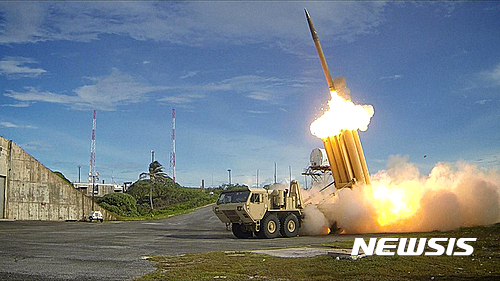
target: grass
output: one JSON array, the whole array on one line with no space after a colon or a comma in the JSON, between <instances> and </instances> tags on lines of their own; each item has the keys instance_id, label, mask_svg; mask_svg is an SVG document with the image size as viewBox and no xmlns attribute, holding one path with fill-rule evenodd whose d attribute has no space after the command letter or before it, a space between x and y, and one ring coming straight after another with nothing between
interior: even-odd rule
<instances>
[{"instance_id":1,"label":"grass","mask_svg":"<svg viewBox=\"0 0 500 281\"><path fill-rule=\"evenodd\" d=\"M423 256L406 257L402 256L371 256L356 261L346 260L337 260L328 256L321 256L310 258L280 258L262 254L255 254L247 252L214 252L165 257L155 257L150 260L157 263L155 272L142 277L138 280L287 280L438 280L464 280L468 279L493 280L500 280L500 224L488 226L464 228L455 231L384 235L386 237L458 237L478 238L476 242L471 244L475 250L471 256L441 256L437 257ZM351 249L353 241L332 243L329 246ZM375 234L370 237L380 237Z\"/></svg>"},{"instance_id":2,"label":"grass","mask_svg":"<svg viewBox=\"0 0 500 281\"><path fill-rule=\"evenodd\" d=\"M210 205L211 203L199 206L192 207L189 203L179 203L181 204L176 204L164 209L160 210L156 210L151 214L147 214L136 216L124 216L116 215L116 220L121 221L130 221L147 220L151 220L162 219L174 216L190 213L196 210L196 209Z\"/></svg>"}]
</instances>

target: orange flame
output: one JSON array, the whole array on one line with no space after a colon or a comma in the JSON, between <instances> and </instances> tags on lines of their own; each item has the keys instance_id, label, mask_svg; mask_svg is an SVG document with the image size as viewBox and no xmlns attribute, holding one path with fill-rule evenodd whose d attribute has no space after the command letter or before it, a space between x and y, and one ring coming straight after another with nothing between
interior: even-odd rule
<instances>
[{"instance_id":1,"label":"orange flame","mask_svg":"<svg viewBox=\"0 0 500 281\"><path fill-rule=\"evenodd\" d=\"M320 138L324 138L337 135L344 129L353 130L359 129L365 132L375 111L371 105L358 105L349 100L347 100L339 96L336 91L330 91L331 98L328 102L329 109L320 117L315 120L310 126L310 130L312 134Z\"/></svg>"},{"instance_id":2,"label":"orange flame","mask_svg":"<svg viewBox=\"0 0 500 281\"><path fill-rule=\"evenodd\" d=\"M373 206L376 211L377 218L376 219L381 228L397 225L405 223L405 219L411 218L419 209L420 205L421 194L410 189L404 186L394 185L386 185L382 183L374 183L374 185L370 187L365 187L365 195L369 200L373 200Z\"/></svg>"}]
</instances>

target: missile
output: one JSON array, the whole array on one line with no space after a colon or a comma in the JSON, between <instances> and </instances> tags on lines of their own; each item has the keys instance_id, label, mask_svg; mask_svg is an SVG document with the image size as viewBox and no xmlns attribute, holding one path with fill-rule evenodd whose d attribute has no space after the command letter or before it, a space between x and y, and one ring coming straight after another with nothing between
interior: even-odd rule
<instances>
[{"instance_id":1,"label":"missile","mask_svg":"<svg viewBox=\"0 0 500 281\"><path fill-rule=\"evenodd\" d=\"M330 166L335 182L335 188L340 189L346 187L351 187L356 183L367 185L371 184L370 176L367 168L366 161L357 130L343 130L340 134L323 139L324 146L329 160ZM332 79L319 39L311 18L306 8L305 11L306 17L313 40L316 47L328 85L330 91L334 91L346 100L350 100L349 90L345 87L345 78L343 77Z\"/></svg>"},{"instance_id":2,"label":"missile","mask_svg":"<svg viewBox=\"0 0 500 281\"><path fill-rule=\"evenodd\" d=\"M336 91L338 95L342 97L347 100L351 99L350 98L350 91L346 88L345 77L340 77L332 79L325 57L316 31L313 24L312 20L306 8L305 10L306 18L308 23L311 34L317 50L325 77L327 81L328 85L330 91Z\"/></svg>"},{"instance_id":3,"label":"missile","mask_svg":"<svg viewBox=\"0 0 500 281\"><path fill-rule=\"evenodd\" d=\"M311 18L306 8L305 11L306 17L312 37L316 47L321 63L324 72L328 85L330 91L335 91L335 86L328 67L322 48L319 40L318 35L315 29Z\"/></svg>"}]
</instances>

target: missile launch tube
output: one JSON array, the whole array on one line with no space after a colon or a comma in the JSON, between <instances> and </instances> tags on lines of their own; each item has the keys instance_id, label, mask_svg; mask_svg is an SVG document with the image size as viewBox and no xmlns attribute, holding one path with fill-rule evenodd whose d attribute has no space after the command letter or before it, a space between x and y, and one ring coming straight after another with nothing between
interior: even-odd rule
<instances>
[{"instance_id":1,"label":"missile launch tube","mask_svg":"<svg viewBox=\"0 0 500 281\"><path fill-rule=\"evenodd\" d=\"M334 151L335 147L335 141L334 137L328 137L324 139L323 140L325 149L327 153L328 159L329 157L330 168L333 174L335 180L336 179L341 179L341 171L339 166L339 162Z\"/></svg>"},{"instance_id":2,"label":"missile launch tube","mask_svg":"<svg viewBox=\"0 0 500 281\"><path fill-rule=\"evenodd\" d=\"M345 130L343 134L345 142L346 142L346 147L349 154L348 156L354 173L354 178L355 178L357 182L365 184L366 183L365 176L364 172L363 171L359 156L359 151L355 143L355 142L352 131L350 130Z\"/></svg>"},{"instance_id":3,"label":"missile launch tube","mask_svg":"<svg viewBox=\"0 0 500 281\"><path fill-rule=\"evenodd\" d=\"M341 140L340 135L336 135L338 136L328 137L333 141L334 147L333 145L333 150L334 154L332 156L337 164L339 170L340 178L336 178L337 184L336 182L336 186L344 184L350 181L349 175L347 171L346 164L343 158L342 159Z\"/></svg>"},{"instance_id":4,"label":"missile launch tube","mask_svg":"<svg viewBox=\"0 0 500 281\"><path fill-rule=\"evenodd\" d=\"M357 149L364 176L366 185L371 185L371 181L369 172L367 166L366 161L359 136L357 129L352 131L353 136Z\"/></svg>"},{"instance_id":5,"label":"missile launch tube","mask_svg":"<svg viewBox=\"0 0 500 281\"><path fill-rule=\"evenodd\" d=\"M342 133L339 137L339 141L341 154L341 158L343 161L346 171L347 178L349 181L355 178L354 174L347 149L346 141L345 138L345 134Z\"/></svg>"},{"instance_id":6,"label":"missile launch tube","mask_svg":"<svg viewBox=\"0 0 500 281\"><path fill-rule=\"evenodd\" d=\"M335 91L334 83L333 82L323 51L316 31L307 9L305 9L306 16L311 34L317 50L321 63L330 91Z\"/></svg>"}]
</instances>

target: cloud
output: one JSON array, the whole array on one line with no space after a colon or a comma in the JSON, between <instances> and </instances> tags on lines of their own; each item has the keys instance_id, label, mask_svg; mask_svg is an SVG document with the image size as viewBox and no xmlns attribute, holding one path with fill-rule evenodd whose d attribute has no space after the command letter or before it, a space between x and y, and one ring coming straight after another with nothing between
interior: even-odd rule
<instances>
[{"instance_id":1,"label":"cloud","mask_svg":"<svg viewBox=\"0 0 500 281\"><path fill-rule=\"evenodd\" d=\"M260 92L253 92L249 94L246 96L252 99L263 101L268 101L272 99L272 95L268 93Z\"/></svg>"},{"instance_id":2,"label":"cloud","mask_svg":"<svg viewBox=\"0 0 500 281\"><path fill-rule=\"evenodd\" d=\"M227 42L238 44L262 42L278 42L282 40L310 40L306 30L303 9L305 3L295 2L229 2L132 2L127 1L109 2L26 2L0 3L0 44L30 43L57 40L86 41L97 40L102 34L112 34L131 37L137 40L148 40L168 42L176 44L199 45ZM321 2L308 2L307 6L317 26L325 37L350 40L361 34L369 33L383 21L385 2L339 2L335 3Z\"/></svg>"},{"instance_id":3,"label":"cloud","mask_svg":"<svg viewBox=\"0 0 500 281\"><path fill-rule=\"evenodd\" d=\"M37 127L29 125L18 125L10 122L4 121L0 121L0 127L9 128L13 128L30 129L37 129Z\"/></svg>"},{"instance_id":4,"label":"cloud","mask_svg":"<svg viewBox=\"0 0 500 281\"><path fill-rule=\"evenodd\" d=\"M379 80L395 80L399 79L403 77L403 75L395 74L397 75L393 75L381 77L380 78Z\"/></svg>"},{"instance_id":5,"label":"cloud","mask_svg":"<svg viewBox=\"0 0 500 281\"><path fill-rule=\"evenodd\" d=\"M484 100L480 100L473 102L476 104L485 105L487 103L492 101L493 100L485 99Z\"/></svg>"},{"instance_id":6,"label":"cloud","mask_svg":"<svg viewBox=\"0 0 500 281\"><path fill-rule=\"evenodd\" d=\"M249 113L256 114L266 114L269 112L263 111L250 110L246 111Z\"/></svg>"},{"instance_id":7,"label":"cloud","mask_svg":"<svg viewBox=\"0 0 500 281\"><path fill-rule=\"evenodd\" d=\"M197 76L198 71L190 71L185 75L181 76L180 79L183 79L195 76L196 74Z\"/></svg>"},{"instance_id":8,"label":"cloud","mask_svg":"<svg viewBox=\"0 0 500 281\"><path fill-rule=\"evenodd\" d=\"M307 82L300 80L290 80L273 77L266 77L254 75L241 75L215 82L211 82L206 84L196 85L189 85L170 87L175 92L159 99L158 101L179 104L184 104L191 103L212 94L223 92L231 92L237 95L241 95L251 99L274 104L280 104L285 97L292 92L285 90L285 85L301 88L296 85L302 84Z\"/></svg>"},{"instance_id":9,"label":"cloud","mask_svg":"<svg viewBox=\"0 0 500 281\"><path fill-rule=\"evenodd\" d=\"M251 75L246 75L244 76L237 76L230 79L223 80L220 85L222 85L238 94L243 94L247 97L251 99L270 102L274 103L278 103L283 96L283 86L286 82L285 79L278 78L272 77L266 77Z\"/></svg>"},{"instance_id":10,"label":"cloud","mask_svg":"<svg viewBox=\"0 0 500 281\"><path fill-rule=\"evenodd\" d=\"M494 86L500 86L500 62L495 68L491 70L485 71L479 73L479 76L485 80L490 83Z\"/></svg>"},{"instance_id":11,"label":"cloud","mask_svg":"<svg viewBox=\"0 0 500 281\"><path fill-rule=\"evenodd\" d=\"M73 109L79 110L98 109L96 110L114 111L120 106L145 102L151 99L151 94L155 92L166 92L156 101L182 105L188 104L204 98L208 95L221 92L228 92L247 97L247 98L278 105L291 91L284 91L284 85L293 85L293 89L307 82L302 80L290 80L273 77L266 77L254 75L241 75L219 81L196 85L160 86L152 85L140 78L129 75L113 68L110 75L102 77L85 77L90 83L73 90L73 94L64 94L45 91L29 86L24 87L24 91L7 90L4 96L14 99L19 103L13 104L6 104L1 106L26 107L35 102L46 102L66 105ZM197 75L190 72L187 76Z\"/></svg>"},{"instance_id":12,"label":"cloud","mask_svg":"<svg viewBox=\"0 0 500 281\"><path fill-rule=\"evenodd\" d=\"M456 8L463 5L463 2L459 1L444 1L440 2L437 2L437 7L435 12L440 15L443 15L443 17L448 18L452 17L455 13Z\"/></svg>"},{"instance_id":13,"label":"cloud","mask_svg":"<svg viewBox=\"0 0 500 281\"><path fill-rule=\"evenodd\" d=\"M153 86L127 74L121 73L118 69L114 68L109 76L88 78L92 83L73 90L74 94L70 95L41 91L33 87L25 87L25 92L17 92L10 89L4 96L9 97L22 102L43 102L63 104L67 105L74 109L80 110L95 109L109 111L116 110L118 106L122 106L130 104L143 102L149 99L148 94L158 91L169 89L171 87Z\"/></svg>"},{"instance_id":14,"label":"cloud","mask_svg":"<svg viewBox=\"0 0 500 281\"><path fill-rule=\"evenodd\" d=\"M28 102L16 102L18 103L10 104L4 104L0 106L7 107L12 107L21 108L28 107L32 104Z\"/></svg>"},{"instance_id":15,"label":"cloud","mask_svg":"<svg viewBox=\"0 0 500 281\"><path fill-rule=\"evenodd\" d=\"M182 95L177 95L167 96L160 99L157 101L177 104L184 104L193 102L198 99L204 98L206 96L203 94L180 94Z\"/></svg>"},{"instance_id":16,"label":"cloud","mask_svg":"<svg viewBox=\"0 0 500 281\"><path fill-rule=\"evenodd\" d=\"M42 74L47 72L46 70L39 68L31 68L25 64L33 64L37 62L30 58L20 57L4 57L0 62L0 75L3 75L10 79L22 78L31 77L37 77Z\"/></svg>"}]
</instances>

